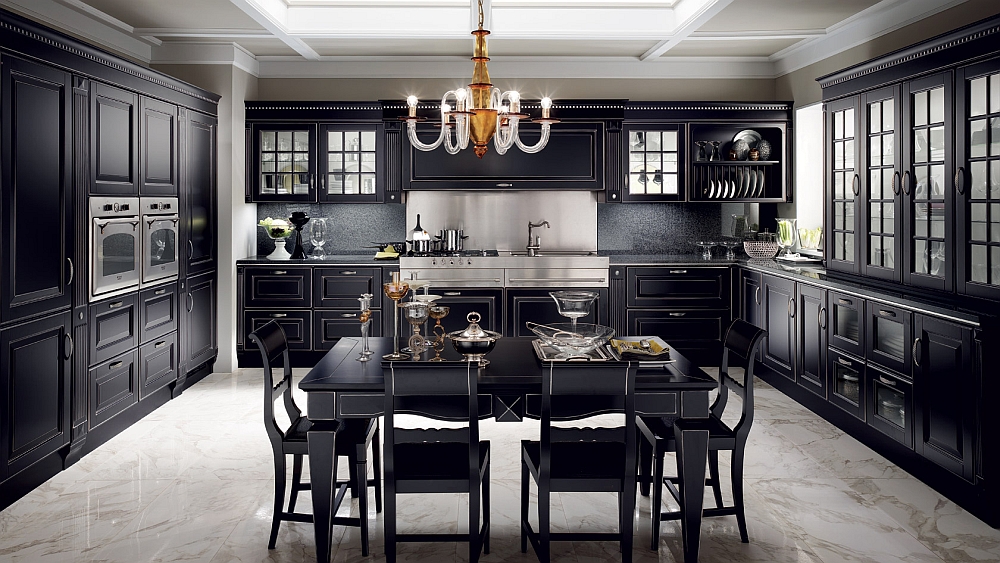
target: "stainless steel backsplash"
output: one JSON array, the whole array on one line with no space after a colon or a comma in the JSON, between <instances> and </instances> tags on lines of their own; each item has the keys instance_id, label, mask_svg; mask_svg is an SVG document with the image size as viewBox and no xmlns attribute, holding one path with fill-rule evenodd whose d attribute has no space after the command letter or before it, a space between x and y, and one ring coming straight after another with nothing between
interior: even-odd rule
<instances>
[{"instance_id":1,"label":"stainless steel backsplash","mask_svg":"<svg viewBox=\"0 0 1000 563\"><path fill-rule=\"evenodd\" d=\"M523 250L528 243L528 222L548 221L552 227L533 230L541 239L541 248L552 250L577 250L596 251L598 247L597 228L597 193L582 191L535 191L481 192L413 191L406 194L406 237L416 225L416 215L420 214L422 227L433 235L440 229L462 229L469 238L465 240L464 249Z\"/></svg>"}]
</instances>

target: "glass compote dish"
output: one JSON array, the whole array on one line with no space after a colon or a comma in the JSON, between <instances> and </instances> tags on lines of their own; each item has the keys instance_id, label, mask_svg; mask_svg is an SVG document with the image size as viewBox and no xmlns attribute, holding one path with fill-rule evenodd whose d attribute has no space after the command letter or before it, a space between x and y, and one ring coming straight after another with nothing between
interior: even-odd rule
<instances>
[{"instance_id":1,"label":"glass compote dish","mask_svg":"<svg viewBox=\"0 0 1000 563\"><path fill-rule=\"evenodd\" d=\"M778 244L784 251L783 257L787 258L792 256L791 249L796 245L797 239L797 220L794 218L777 218L777 235L776 240Z\"/></svg>"},{"instance_id":2,"label":"glass compote dish","mask_svg":"<svg viewBox=\"0 0 1000 563\"><path fill-rule=\"evenodd\" d=\"M712 258L711 250L716 244L715 242L707 241L700 241L693 243L701 249L701 258L708 260Z\"/></svg>"},{"instance_id":3,"label":"glass compote dish","mask_svg":"<svg viewBox=\"0 0 1000 563\"><path fill-rule=\"evenodd\" d=\"M386 296L394 301L394 314L393 353L389 354L383 355L383 359L390 360L404 360L409 358L409 355L401 353L399 349L399 301L404 298L409 291L409 286L406 282L399 279L399 272L395 270L392 274L392 281L383 284L383 290Z\"/></svg>"},{"instance_id":4,"label":"glass compote dish","mask_svg":"<svg viewBox=\"0 0 1000 563\"><path fill-rule=\"evenodd\" d=\"M564 291L549 292L550 296L555 300L560 315L570 318L573 332L576 332L577 319L586 316L590 314L592 305L598 296L598 292L577 290L562 290Z\"/></svg>"},{"instance_id":5,"label":"glass compote dish","mask_svg":"<svg viewBox=\"0 0 1000 563\"><path fill-rule=\"evenodd\" d=\"M282 219L273 219L269 217L258 222L259 224L264 229L270 239L274 241L275 247L271 254L266 257L270 260L285 260L289 259L291 255L285 248L285 240L294 233L294 228L286 221Z\"/></svg>"},{"instance_id":6,"label":"glass compote dish","mask_svg":"<svg viewBox=\"0 0 1000 563\"><path fill-rule=\"evenodd\" d=\"M412 334L408 340L408 348L413 354L418 355L430 348L430 341L424 338L420 331L420 326L424 324L429 318L429 304L422 301L411 301L400 305L405 319L409 322L412 327Z\"/></svg>"},{"instance_id":7,"label":"glass compote dish","mask_svg":"<svg viewBox=\"0 0 1000 563\"><path fill-rule=\"evenodd\" d=\"M742 244L742 241L738 240L730 239L725 239L718 242L717 244L722 247L726 248L726 252L725 259L730 260L735 260L735 254L734 249Z\"/></svg>"}]
</instances>

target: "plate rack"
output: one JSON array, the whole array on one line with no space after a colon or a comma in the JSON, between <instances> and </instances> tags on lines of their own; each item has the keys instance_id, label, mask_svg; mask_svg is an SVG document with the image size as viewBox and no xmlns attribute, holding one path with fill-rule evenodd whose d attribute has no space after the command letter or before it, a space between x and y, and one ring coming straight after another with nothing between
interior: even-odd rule
<instances>
[{"instance_id":1,"label":"plate rack","mask_svg":"<svg viewBox=\"0 0 1000 563\"><path fill-rule=\"evenodd\" d=\"M770 187L773 181L772 176L779 161L699 161L692 163L691 180L693 191L691 199L701 201L734 201L761 200L775 197Z\"/></svg>"}]
</instances>

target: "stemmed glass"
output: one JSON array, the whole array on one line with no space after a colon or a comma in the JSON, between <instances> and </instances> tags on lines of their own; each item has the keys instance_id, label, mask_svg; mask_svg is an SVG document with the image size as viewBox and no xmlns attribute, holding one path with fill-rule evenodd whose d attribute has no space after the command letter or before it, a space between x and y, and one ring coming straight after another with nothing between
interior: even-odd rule
<instances>
[{"instance_id":1,"label":"stemmed glass","mask_svg":"<svg viewBox=\"0 0 1000 563\"><path fill-rule=\"evenodd\" d=\"M441 323L441 319L445 318L450 313L450 307L441 305L437 305L431 304L429 308L429 314L430 318L435 319L436 323L430 331L437 336L431 341L435 352L435 357L428 361L444 361L439 354L443 351L446 331Z\"/></svg>"},{"instance_id":2,"label":"stemmed glass","mask_svg":"<svg viewBox=\"0 0 1000 563\"><path fill-rule=\"evenodd\" d=\"M432 283L427 280L410 279L406 281L412 291L410 294L410 302L418 301L418 293L421 288L424 288L426 293L427 288ZM401 352L408 353L414 352L408 344L401 349Z\"/></svg>"},{"instance_id":3,"label":"stemmed glass","mask_svg":"<svg viewBox=\"0 0 1000 563\"><path fill-rule=\"evenodd\" d=\"M310 240L313 246L311 254L313 258L323 258L325 255L325 251L324 247L327 231L326 219L313 219L310 229Z\"/></svg>"},{"instance_id":4,"label":"stemmed glass","mask_svg":"<svg viewBox=\"0 0 1000 563\"><path fill-rule=\"evenodd\" d=\"M735 260L735 254L734 249L742 243L740 241L731 239L726 239L718 242L717 244L726 248L726 252L725 259L730 260Z\"/></svg>"},{"instance_id":5,"label":"stemmed glass","mask_svg":"<svg viewBox=\"0 0 1000 563\"><path fill-rule=\"evenodd\" d=\"M430 346L429 341L423 337L420 331L420 326L428 320L429 316L429 304L421 301L411 301L400 305L404 312L404 318L411 324L413 333L408 340L408 347L413 354L418 355L427 350Z\"/></svg>"},{"instance_id":6,"label":"stemmed glass","mask_svg":"<svg viewBox=\"0 0 1000 563\"><path fill-rule=\"evenodd\" d=\"M409 358L409 355L401 353L399 349L399 301L404 298L409 291L409 285L405 282L400 280L398 271L391 272L392 281L383 284L383 290L387 297L394 301L394 314L393 353L389 354L383 355L383 359L390 360L404 360Z\"/></svg>"},{"instance_id":7,"label":"stemmed glass","mask_svg":"<svg viewBox=\"0 0 1000 563\"><path fill-rule=\"evenodd\" d=\"M363 348L356 360L362 362L370 361L373 352L369 349L368 342L368 335L371 322L371 312L370 307L373 294L363 293L358 299L360 303L361 312L359 317Z\"/></svg>"},{"instance_id":8,"label":"stemmed glass","mask_svg":"<svg viewBox=\"0 0 1000 563\"><path fill-rule=\"evenodd\" d=\"M592 291L570 290L549 292L551 297L555 300L559 314L566 317L570 318L573 333L577 332L577 319L589 315L591 311L591 306L598 296L598 293Z\"/></svg>"},{"instance_id":9,"label":"stemmed glass","mask_svg":"<svg viewBox=\"0 0 1000 563\"><path fill-rule=\"evenodd\" d=\"M711 249L716 243L708 241L699 241L694 243L697 246L701 249L701 257L706 260L712 259Z\"/></svg>"}]
</instances>

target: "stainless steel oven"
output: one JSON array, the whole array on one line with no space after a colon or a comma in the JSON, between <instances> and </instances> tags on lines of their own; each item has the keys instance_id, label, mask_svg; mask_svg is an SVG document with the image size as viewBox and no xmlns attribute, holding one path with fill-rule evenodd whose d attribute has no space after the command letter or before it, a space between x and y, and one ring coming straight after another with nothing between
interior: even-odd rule
<instances>
[{"instance_id":1,"label":"stainless steel oven","mask_svg":"<svg viewBox=\"0 0 1000 563\"><path fill-rule=\"evenodd\" d=\"M138 287L140 276L140 264L139 257L141 241L140 220L139 213L140 209L139 198L131 197L93 197L89 199L90 215L90 297L92 301Z\"/></svg>"},{"instance_id":2,"label":"stainless steel oven","mask_svg":"<svg viewBox=\"0 0 1000 563\"><path fill-rule=\"evenodd\" d=\"M179 267L179 254L177 244L179 219L177 198L140 198L142 239L142 267L141 286L162 282L177 278Z\"/></svg>"}]
</instances>

